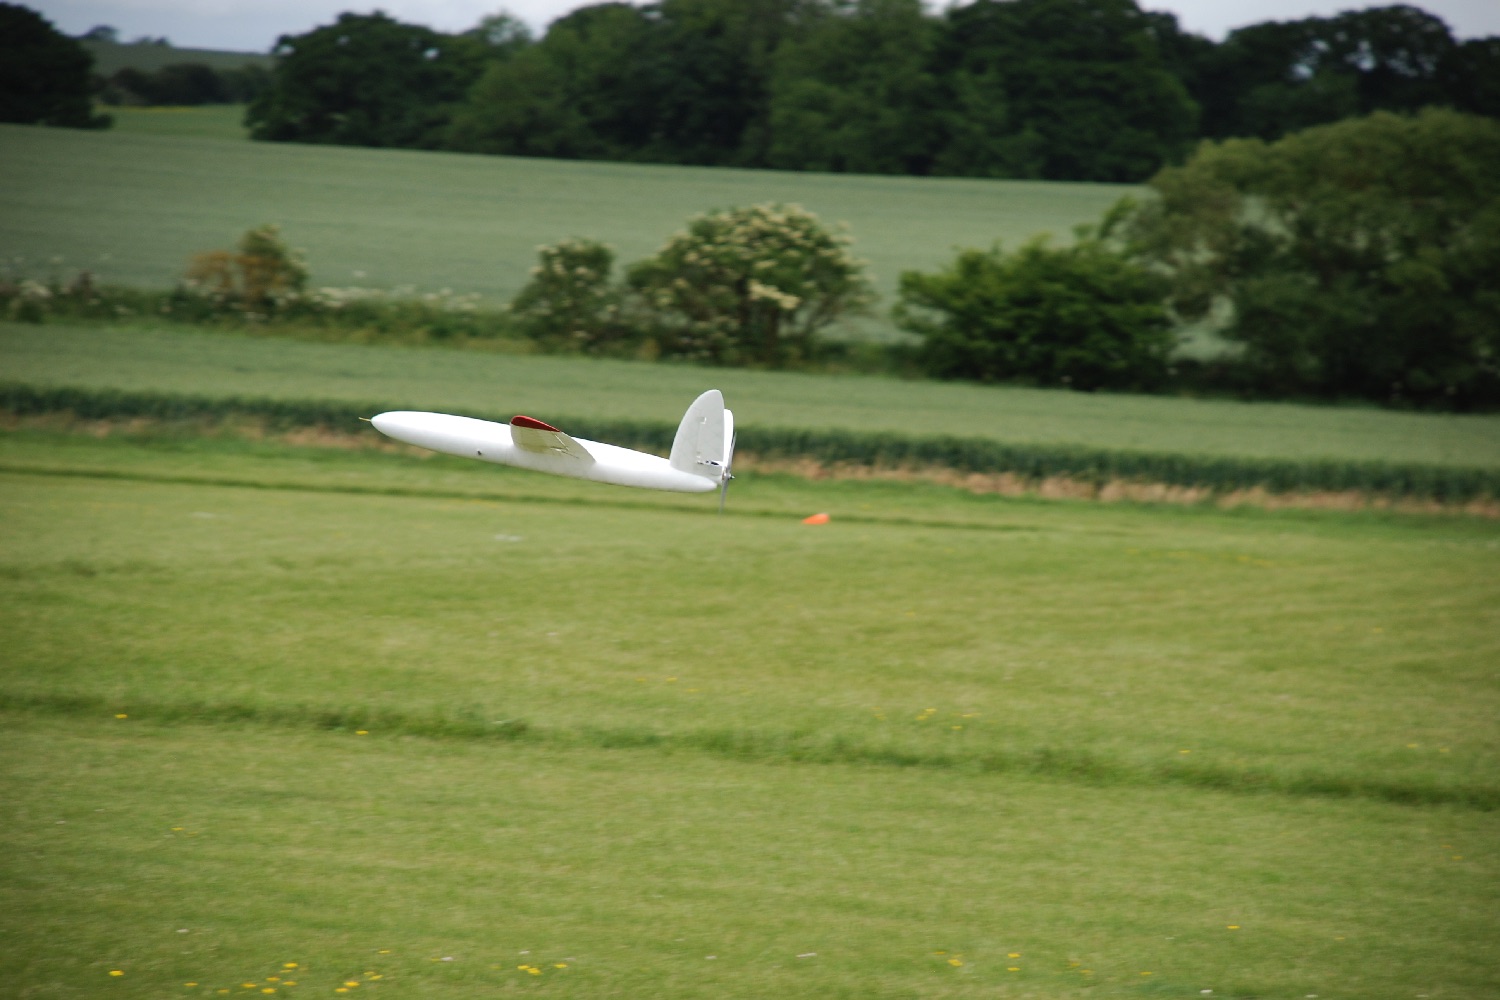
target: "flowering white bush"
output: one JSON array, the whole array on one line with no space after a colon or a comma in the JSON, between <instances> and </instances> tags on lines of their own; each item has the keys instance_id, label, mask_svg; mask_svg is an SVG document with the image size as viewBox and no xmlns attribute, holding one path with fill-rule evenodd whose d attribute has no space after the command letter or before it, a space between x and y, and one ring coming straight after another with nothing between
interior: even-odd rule
<instances>
[{"instance_id":1,"label":"flowering white bush","mask_svg":"<svg viewBox=\"0 0 1500 1000\"><path fill-rule=\"evenodd\" d=\"M556 244L537 247L539 264L531 269L531 279L511 303L511 314L523 331L535 339L553 346L589 351L598 349L627 335L622 321L619 290L610 285L610 274L614 259L613 248L590 239L567 239Z\"/></svg>"},{"instance_id":2,"label":"flowering white bush","mask_svg":"<svg viewBox=\"0 0 1500 1000\"><path fill-rule=\"evenodd\" d=\"M851 255L848 235L827 230L815 215L796 205L766 204L700 215L690 220L688 229L674 234L656 255L633 266L627 280L655 316L656 336L663 353L716 362L752 362L775 366L810 355L816 333L843 315L864 310L873 300L873 292L864 272L865 264Z\"/></svg>"}]
</instances>

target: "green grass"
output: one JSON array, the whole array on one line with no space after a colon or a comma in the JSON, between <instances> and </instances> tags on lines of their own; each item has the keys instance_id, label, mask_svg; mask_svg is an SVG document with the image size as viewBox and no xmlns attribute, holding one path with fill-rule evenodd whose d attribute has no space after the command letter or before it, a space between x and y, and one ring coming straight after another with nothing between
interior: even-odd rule
<instances>
[{"instance_id":1,"label":"green grass","mask_svg":"<svg viewBox=\"0 0 1500 1000\"><path fill-rule=\"evenodd\" d=\"M121 106L101 108L102 112L114 117L113 129L120 133L231 140L248 138L248 132L243 123L245 105L203 105L186 107L168 106L139 107Z\"/></svg>"},{"instance_id":2,"label":"green grass","mask_svg":"<svg viewBox=\"0 0 1500 1000\"><path fill-rule=\"evenodd\" d=\"M436 350L305 343L167 328L110 328L0 323L0 368L6 379L36 384L285 399L313 398L500 415L522 412L549 419L581 418L675 422L690 399L707 386L719 386L744 427L838 429L911 435L959 435L1015 443L1084 445L1090 447L1232 457L1407 462L1486 468L1500 467L1500 416L1408 413L1365 407L1342 408L1070 392L863 377L727 370L559 357L490 355Z\"/></svg>"},{"instance_id":3,"label":"green grass","mask_svg":"<svg viewBox=\"0 0 1500 1000\"><path fill-rule=\"evenodd\" d=\"M95 57L94 72L107 77L127 67L151 73L169 65L188 63L206 64L218 70L236 69L248 65L261 65L269 70L274 65L274 57L265 53L175 47L150 44L123 44L97 40L81 39L81 44Z\"/></svg>"},{"instance_id":4,"label":"green grass","mask_svg":"<svg viewBox=\"0 0 1500 1000\"><path fill-rule=\"evenodd\" d=\"M1012 245L1042 231L1067 239L1074 224L1095 221L1129 186L860 176L619 164L211 140L190 136L0 126L0 258L22 257L37 269L56 256L69 268L93 268L105 282L164 288L178 280L191 254L232 244L247 228L267 222L281 222L292 245L306 249L316 284L472 292L506 301L526 282L539 245L572 236L594 237L615 245L622 264L650 255L695 212L768 201L798 202L832 223L846 220L889 305L900 270L932 268L951 260L955 246L988 246L998 238ZM869 329L892 332L883 319Z\"/></svg>"},{"instance_id":5,"label":"green grass","mask_svg":"<svg viewBox=\"0 0 1500 1000\"><path fill-rule=\"evenodd\" d=\"M0 714L0 971L8 988L30 997L213 995L219 989L325 995L351 975L360 994L724 997L1023 996L1465 997L1495 994L1500 700L1500 527L1463 519L1192 511L1007 501L933 488L746 476L719 518L710 499L624 491L449 460L165 435L129 440L12 431L0 436ZM798 522L815 509L834 515L822 529Z\"/></svg>"},{"instance_id":6,"label":"green grass","mask_svg":"<svg viewBox=\"0 0 1500 1000\"><path fill-rule=\"evenodd\" d=\"M558 751L229 727L170 727L110 717L60 722L8 716L0 736L4 773L3 975L15 995L39 998L250 995L325 996L352 978L355 996L775 997L1165 997L1386 998L1493 995L1497 986L1492 925L1495 820L1493 815L1149 790L1075 789L1029 780L747 764L623 751Z\"/></svg>"}]
</instances>

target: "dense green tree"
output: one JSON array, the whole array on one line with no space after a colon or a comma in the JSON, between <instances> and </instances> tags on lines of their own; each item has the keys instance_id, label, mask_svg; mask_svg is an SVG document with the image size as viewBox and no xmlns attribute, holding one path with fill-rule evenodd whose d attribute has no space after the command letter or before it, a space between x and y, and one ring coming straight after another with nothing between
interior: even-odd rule
<instances>
[{"instance_id":1,"label":"dense green tree","mask_svg":"<svg viewBox=\"0 0 1500 1000\"><path fill-rule=\"evenodd\" d=\"M899 325L923 337L917 356L928 373L938 377L1015 382L1080 389L1150 389L1165 380L1168 357L1176 343L1170 316L1164 305L1165 281L1097 236L1082 231L1074 245L1054 248L1040 237L1007 255L998 244L989 251L962 250L952 264L934 273L904 272L900 280L900 301L893 312Z\"/></svg>"},{"instance_id":2,"label":"dense green tree","mask_svg":"<svg viewBox=\"0 0 1500 1000\"><path fill-rule=\"evenodd\" d=\"M281 36L274 50L278 58L270 88L248 108L246 120L255 139L358 145L422 147L437 145L451 105L461 98L483 68L481 46L420 26L401 23L378 11L369 15L345 13L334 23L297 36Z\"/></svg>"},{"instance_id":3,"label":"dense green tree","mask_svg":"<svg viewBox=\"0 0 1500 1000\"><path fill-rule=\"evenodd\" d=\"M16 4L0 3L0 122L49 125L82 128L103 128L112 123L110 117L94 115L92 107L92 55L77 41L64 35L37 12Z\"/></svg>"},{"instance_id":4,"label":"dense green tree","mask_svg":"<svg viewBox=\"0 0 1500 1000\"><path fill-rule=\"evenodd\" d=\"M644 11L625 3L609 2L578 8L552 24L543 40L508 58L492 63L455 115L450 144L456 148L487 152L579 158L630 159L653 139L656 106L666 87L660 72L659 43L654 22Z\"/></svg>"},{"instance_id":5,"label":"dense green tree","mask_svg":"<svg viewBox=\"0 0 1500 1000\"><path fill-rule=\"evenodd\" d=\"M662 26L656 64L664 86L656 122L656 134L645 158L672 162L751 166L765 166L769 140L769 92L773 59L787 34L812 0L662 0L652 11Z\"/></svg>"},{"instance_id":6,"label":"dense green tree","mask_svg":"<svg viewBox=\"0 0 1500 1000\"><path fill-rule=\"evenodd\" d=\"M1274 394L1305 393L1460 406L1500 403L1500 133L1500 122L1447 110L1430 108L1411 118L1382 112L1293 134L1272 144L1246 138L1205 145L1184 167L1165 170L1150 182L1157 197L1141 206L1130 224L1135 249L1172 279L1171 303L1184 318L1202 317L1221 301L1233 308L1224 336L1243 347L1243 364L1260 390Z\"/></svg>"},{"instance_id":7,"label":"dense green tree","mask_svg":"<svg viewBox=\"0 0 1500 1000\"><path fill-rule=\"evenodd\" d=\"M1447 102L1460 111L1500 118L1500 36L1468 40L1457 46L1448 54L1439 71Z\"/></svg>"},{"instance_id":8,"label":"dense green tree","mask_svg":"<svg viewBox=\"0 0 1500 1000\"><path fill-rule=\"evenodd\" d=\"M456 115L450 135L454 147L489 152L684 163L760 165L766 140L766 79L791 0L667 0L643 7L613 2L581 7L553 23L541 41L515 57L492 65Z\"/></svg>"},{"instance_id":9,"label":"dense green tree","mask_svg":"<svg viewBox=\"0 0 1500 1000\"><path fill-rule=\"evenodd\" d=\"M1467 75L1454 58L1457 45L1444 21L1412 6L1395 6L1347 11L1333 17L1255 24L1232 32L1207 60L1196 81L1195 94L1203 105L1205 134L1212 137L1251 136L1272 139L1297 130L1379 110L1411 112L1429 104L1457 104L1464 86L1449 78Z\"/></svg>"},{"instance_id":10,"label":"dense green tree","mask_svg":"<svg viewBox=\"0 0 1500 1000\"><path fill-rule=\"evenodd\" d=\"M118 70L106 80L99 99L108 105L167 105L186 106L221 103L248 103L270 87L270 73L262 66L251 64L219 71L203 63L179 63L165 66L151 73L129 66Z\"/></svg>"},{"instance_id":11,"label":"dense green tree","mask_svg":"<svg viewBox=\"0 0 1500 1000\"><path fill-rule=\"evenodd\" d=\"M959 130L937 159L943 173L1036 176L1051 179L1129 181L1143 179L1184 152L1195 132L1196 108L1179 80L1170 70L1157 41L1161 22L1142 12L1133 0L978 0L968 5L948 9L936 66L949 84L958 122L989 119L988 126L1004 130L987 142L977 141L973 129ZM988 149L1000 162L982 158ZM990 104L1004 112L985 110Z\"/></svg>"},{"instance_id":12,"label":"dense green tree","mask_svg":"<svg viewBox=\"0 0 1500 1000\"><path fill-rule=\"evenodd\" d=\"M842 0L814 11L777 50L770 88L771 140L766 162L773 167L808 170L921 174L929 172L936 136L934 81L926 65L936 33L919 0Z\"/></svg>"}]
</instances>

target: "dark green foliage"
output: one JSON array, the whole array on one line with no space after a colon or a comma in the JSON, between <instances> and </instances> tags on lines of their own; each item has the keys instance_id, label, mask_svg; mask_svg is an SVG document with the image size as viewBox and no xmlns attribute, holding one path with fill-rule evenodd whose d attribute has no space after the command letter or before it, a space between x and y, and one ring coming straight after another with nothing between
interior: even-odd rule
<instances>
[{"instance_id":1,"label":"dark green foliage","mask_svg":"<svg viewBox=\"0 0 1500 1000\"><path fill-rule=\"evenodd\" d=\"M488 65L463 107L456 111L446 141L450 148L489 153L593 159L627 159L630 152L648 141L665 82L655 78L650 25L642 11L623 3L606 3L580 8L554 22L543 41Z\"/></svg>"},{"instance_id":2,"label":"dark green foliage","mask_svg":"<svg viewBox=\"0 0 1500 1000\"><path fill-rule=\"evenodd\" d=\"M1426 498L1452 504L1500 496L1500 470L1400 463L1232 458L1066 446L1011 444L980 438L922 437L816 429L767 428L750 425L738 428L740 451L765 457L809 458L831 465L938 467L973 473L1011 473L1030 482L1059 477L1100 485L1119 480L1202 488L1217 492L1259 488L1278 494L1311 491L1352 491L1383 496ZM0 412L23 415L67 412L88 420L147 418L166 421L199 421L251 416L279 429L309 426L347 428L356 426L359 417L406 405L398 400L360 404L333 401L230 398L0 383ZM574 435L663 454L669 451L676 425L659 422L561 417L555 421ZM511 413L480 414L507 421Z\"/></svg>"},{"instance_id":3,"label":"dark green foliage","mask_svg":"<svg viewBox=\"0 0 1500 1000\"><path fill-rule=\"evenodd\" d=\"M609 0L573 9L536 41L513 18L498 14L462 35L441 35L377 15L344 14L338 24L282 41L274 88L256 101L249 120L256 138L444 148L498 154L851 172L1135 182L1184 157L1199 136L1255 135L1267 138L1377 110L1410 112L1434 104L1500 116L1500 39L1456 43L1442 19L1403 5L1243 27L1220 44L1182 30L1171 14L1143 11L1136 0L980 0L932 14L915 0L661 0L641 6ZM149 83L132 77L121 90L143 95Z\"/></svg>"},{"instance_id":4,"label":"dark green foliage","mask_svg":"<svg viewBox=\"0 0 1500 1000\"><path fill-rule=\"evenodd\" d=\"M456 111L448 140L450 148L495 153L702 164L761 164L765 142L766 86L771 60L791 8L790 0L667 0L645 7L610 2L581 7L554 22L540 43L491 64L463 107Z\"/></svg>"},{"instance_id":5,"label":"dark green foliage","mask_svg":"<svg viewBox=\"0 0 1500 1000\"><path fill-rule=\"evenodd\" d=\"M1197 110L1180 80L1172 74L1157 42L1160 21L1142 12L1132 0L980 0L948 10L937 67L948 88L947 113L953 120L947 147L938 154L937 172L986 176L1026 176L1060 180L1132 181L1142 179L1186 150L1196 131Z\"/></svg>"},{"instance_id":6,"label":"dark green foliage","mask_svg":"<svg viewBox=\"0 0 1500 1000\"><path fill-rule=\"evenodd\" d=\"M937 122L930 113L936 103L935 82L927 67L937 31L917 0L855 0L818 9L777 49L770 86L770 142L767 165L791 169L890 174L924 174L930 171Z\"/></svg>"},{"instance_id":7,"label":"dark green foliage","mask_svg":"<svg viewBox=\"0 0 1500 1000\"><path fill-rule=\"evenodd\" d=\"M1152 388L1166 380L1167 358L1176 342L1163 301L1166 289L1160 278L1121 255L1099 239L1083 233L1073 246L1053 248L1041 237L1008 255L998 245L989 251L963 250L951 266L932 274L904 272L900 284L901 301L894 311L898 324L925 338L918 355L925 370L938 377L1021 382L1090 390L1102 388Z\"/></svg>"},{"instance_id":8,"label":"dark green foliage","mask_svg":"<svg viewBox=\"0 0 1500 1000\"><path fill-rule=\"evenodd\" d=\"M482 41L441 34L425 27L401 23L378 11L369 15L342 13L336 23L296 36L281 36L274 52L280 57L272 74L272 86L251 105L245 117L255 139L375 146L434 147L447 123L450 105L458 101L483 69Z\"/></svg>"},{"instance_id":9,"label":"dark green foliage","mask_svg":"<svg viewBox=\"0 0 1500 1000\"><path fill-rule=\"evenodd\" d=\"M131 67L120 69L109 77L100 96L104 103L114 105L181 106L251 102L270 88L271 75L264 67L251 64L236 68L216 69L204 63L177 63L150 72Z\"/></svg>"},{"instance_id":10,"label":"dark green foliage","mask_svg":"<svg viewBox=\"0 0 1500 1000\"><path fill-rule=\"evenodd\" d=\"M1430 109L1411 119L1383 113L1294 134L1271 145L1253 139L1204 146L1186 167L1166 170L1151 182L1158 198L1140 208L1131 227L1138 251L1171 276L1173 307L1189 318L1205 315L1218 300L1232 305L1233 317L1222 335L1244 346L1241 364L1261 393L1343 396L1464 408L1500 403L1500 127L1500 122Z\"/></svg>"},{"instance_id":11,"label":"dark green foliage","mask_svg":"<svg viewBox=\"0 0 1500 1000\"><path fill-rule=\"evenodd\" d=\"M84 128L104 128L111 124L110 117L94 115L92 108L92 57L78 41L64 35L37 12L16 4L0 3L0 122Z\"/></svg>"},{"instance_id":12,"label":"dark green foliage","mask_svg":"<svg viewBox=\"0 0 1500 1000\"><path fill-rule=\"evenodd\" d=\"M1452 50L1440 68L1443 90L1449 103L1458 110L1500 119L1500 37L1467 40Z\"/></svg>"},{"instance_id":13,"label":"dark green foliage","mask_svg":"<svg viewBox=\"0 0 1500 1000\"><path fill-rule=\"evenodd\" d=\"M1500 71L1500 64L1481 42L1459 46L1442 19L1409 5L1395 5L1285 22L1264 22L1232 31L1223 44L1200 61L1194 94L1203 106L1203 132L1207 137L1250 136L1272 139L1305 128L1379 110L1413 112L1426 105L1445 104L1492 115L1500 111L1494 104L1484 113L1471 96L1484 93L1483 76Z\"/></svg>"}]
</instances>

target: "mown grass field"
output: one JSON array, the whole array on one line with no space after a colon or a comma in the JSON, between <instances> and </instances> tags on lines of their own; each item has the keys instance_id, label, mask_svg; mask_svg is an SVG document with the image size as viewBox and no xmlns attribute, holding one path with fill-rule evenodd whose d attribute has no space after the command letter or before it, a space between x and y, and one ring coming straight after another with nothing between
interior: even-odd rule
<instances>
[{"instance_id":1,"label":"mown grass field","mask_svg":"<svg viewBox=\"0 0 1500 1000\"><path fill-rule=\"evenodd\" d=\"M676 421L690 400L709 385L720 387L744 426L831 428L899 434L981 437L1016 443L1068 444L1201 455L1409 462L1492 468L1500 465L1500 416L1415 413L1364 407L1331 407L1068 392L866 377L747 371L559 357L495 355L427 349L308 343L173 328L37 326L0 322L0 369L4 379L29 383L230 396L328 399L504 416L519 412L565 422L567 417Z\"/></svg>"},{"instance_id":2,"label":"mown grass field","mask_svg":"<svg viewBox=\"0 0 1500 1000\"><path fill-rule=\"evenodd\" d=\"M232 70L248 65L261 65L270 70L275 59L267 53L234 51L144 44L118 43L83 38L80 43L95 57L94 71L107 78L126 66L150 73L169 65L188 63L206 64L218 70Z\"/></svg>"},{"instance_id":3,"label":"mown grass field","mask_svg":"<svg viewBox=\"0 0 1500 1000\"><path fill-rule=\"evenodd\" d=\"M171 435L121 439L16 430L0 435L1 740L0 977L24 997L283 995L469 996L890 997L1477 997L1500 992L1493 921L1499 885L1500 527L1472 519L1154 509L1002 500L933 488L745 476L721 518L710 499L634 493L437 458ZM815 509L834 515L823 528L799 523Z\"/></svg>"},{"instance_id":4,"label":"mown grass field","mask_svg":"<svg viewBox=\"0 0 1500 1000\"><path fill-rule=\"evenodd\" d=\"M506 301L526 282L538 245L577 235L613 243L623 265L651 254L694 213L770 201L801 203L830 223L848 222L857 254L869 260L887 309L902 269L930 269L950 261L955 247L1019 242L1043 231L1068 239L1074 224L1093 222L1130 186L856 176L617 164L213 140L193 135L154 134L131 128L102 132L0 126L0 258L23 257L35 274L59 257L65 268L91 268L107 283L166 288L177 281L192 253L231 245L248 227L280 222L290 243L307 251L315 284L471 292ZM874 320L869 329L890 331L884 320Z\"/></svg>"},{"instance_id":5,"label":"mown grass field","mask_svg":"<svg viewBox=\"0 0 1500 1000\"><path fill-rule=\"evenodd\" d=\"M232 140L248 139L248 132L243 123L246 107L242 105L187 106L133 107L129 106L101 107L100 111L114 117L113 130L122 133Z\"/></svg>"}]
</instances>

